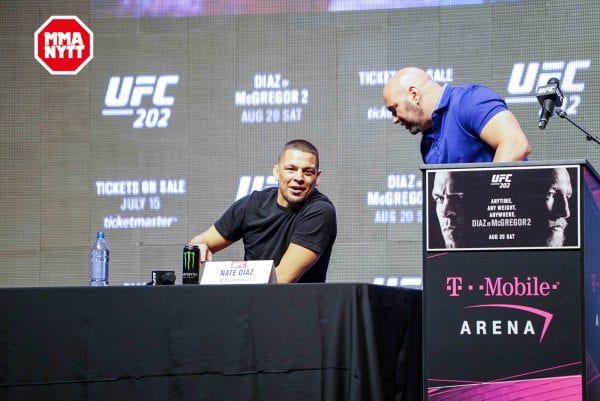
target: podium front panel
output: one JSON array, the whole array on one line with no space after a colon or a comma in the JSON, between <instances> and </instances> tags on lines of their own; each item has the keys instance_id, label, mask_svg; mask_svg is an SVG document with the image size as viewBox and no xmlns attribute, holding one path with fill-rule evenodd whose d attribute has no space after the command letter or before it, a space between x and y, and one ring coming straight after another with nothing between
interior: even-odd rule
<instances>
[{"instance_id":1,"label":"podium front panel","mask_svg":"<svg viewBox=\"0 0 600 401\"><path fill-rule=\"evenodd\" d=\"M424 361L425 399L430 401L501 400L583 400L585 379L583 290L582 179L582 168L579 164L495 166L491 164L485 167L425 170L424 281Z\"/></svg>"},{"instance_id":2,"label":"podium front panel","mask_svg":"<svg viewBox=\"0 0 600 401\"><path fill-rule=\"evenodd\" d=\"M585 207L584 222L584 236L585 240L584 258L585 318L585 337L586 388L588 401L600 401L600 345L600 245L600 208L600 179L590 167L586 166L583 171L584 186L584 203Z\"/></svg>"}]
</instances>

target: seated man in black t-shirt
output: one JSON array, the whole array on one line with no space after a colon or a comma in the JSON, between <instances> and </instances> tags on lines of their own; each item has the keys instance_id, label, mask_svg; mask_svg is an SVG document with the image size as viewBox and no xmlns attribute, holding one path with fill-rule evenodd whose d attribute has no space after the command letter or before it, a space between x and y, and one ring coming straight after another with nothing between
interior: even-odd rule
<instances>
[{"instance_id":1,"label":"seated man in black t-shirt","mask_svg":"<svg viewBox=\"0 0 600 401\"><path fill-rule=\"evenodd\" d=\"M278 182L278 187L255 191L233 203L225 213L209 229L194 238L189 242L200 246L200 261L212 260L212 254L230 245L239 239L243 240L245 252L244 260L274 260L275 266L278 283L306 282L325 282L328 265L337 232L336 215L335 207L328 198L317 190L320 181L319 156L317 149L310 143L304 140L292 140L285 145L277 162L273 167L273 174Z\"/></svg>"}]
</instances>

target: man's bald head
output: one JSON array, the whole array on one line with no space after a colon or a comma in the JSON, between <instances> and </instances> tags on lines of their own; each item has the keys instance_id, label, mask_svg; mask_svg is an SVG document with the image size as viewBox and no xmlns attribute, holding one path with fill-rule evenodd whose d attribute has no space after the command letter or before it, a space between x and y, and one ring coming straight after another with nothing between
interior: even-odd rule
<instances>
[{"instance_id":1,"label":"man's bald head","mask_svg":"<svg viewBox=\"0 0 600 401\"><path fill-rule=\"evenodd\" d=\"M429 75L425 71L415 67L407 67L400 70L390 78L384 87L383 92L383 98L386 108L392 112L393 123L400 123L413 135L431 128L431 116L441 94L441 86L433 81Z\"/></svg>"},{"instance_id":2,"label":"man's bald head","mask_svg":"<svg viewBox=\"0 0 600 401\"><path fill-rule=\"evenodd\" d=\"M411 86L415 86L421 89L425 87L433 82L429 74L419 68L413 67L406 67L395 73L389 80L384 88L384 98L386 91L406 91Z\"/></svg>"}]
</instances>

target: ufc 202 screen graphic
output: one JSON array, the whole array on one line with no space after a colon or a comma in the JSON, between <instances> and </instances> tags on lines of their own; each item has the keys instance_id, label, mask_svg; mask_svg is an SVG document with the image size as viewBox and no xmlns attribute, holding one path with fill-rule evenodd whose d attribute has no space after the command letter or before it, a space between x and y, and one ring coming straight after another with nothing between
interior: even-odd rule
<instances>
[{"instance_id":1,"label":"ufc 202 screen graphic","mask_svg":"<svg viewBox=\"0 0 600 401\"><path fill-rule=\"evenodd\" d=\"M172 1L68 0L59 4L7 2L0 13L2 93L0 158L2 166L0 286L86 285L89 278L89 250L96 231L104 231L111 246L111 285L148 281L152 271L181 271L181 248L195 235L209 227L233 201L255 190L277 185L271 170L284 143L295 138L307 139L319 148L322 174L319 188L337 206L338 234L328 271L328 281L393 282L403 276L421 276L423 247L447 248L440 235L428 245L422 238L425 208L432 199L421 169L420 139L393 122L382 100L382 88L395 71L408 65L424 69L440 84L476 83L486 85L503 97L528 136L533 149L530 161L588 159L592 165L600 165L599 147L566 120L552 115L545 130L538 129L540 107L535 91L554 77L559 80L567 115L594 134L600 132L597 22L600 12L595 1L570 1L542 4L530 1L282 1ZM52 16L76 16L93 34L93 57L75 75L53 75L34 58L34 34ZM521 215L523 207L496 195L487 199L483 216L470 219L487 222ZM509 246L518 228L489 232L485 246ZM238 244L215 255L217 260L242 260L243 248ZM568 235L564 246L577 247L577 239ZM573 209L565 233L576 225Z\"/></svg>"}]
</instances>

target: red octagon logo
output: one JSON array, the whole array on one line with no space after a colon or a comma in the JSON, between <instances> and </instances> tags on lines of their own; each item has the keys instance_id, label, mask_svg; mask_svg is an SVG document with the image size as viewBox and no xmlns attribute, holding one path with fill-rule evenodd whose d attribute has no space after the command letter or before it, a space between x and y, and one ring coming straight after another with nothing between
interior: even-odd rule
<instances>
[{"instance_id":1,"label":"red octagon logo","mask_svg":"<svg viewBox=\"0 0 600 401\"><path fill-rule=\"evenodd\" d=\"M34 39L34 54L35 58L50 74L57 75L76 75L93 57L93 33L77 16L52 16L35 32Z\"/></svg>"}]
</instances>

